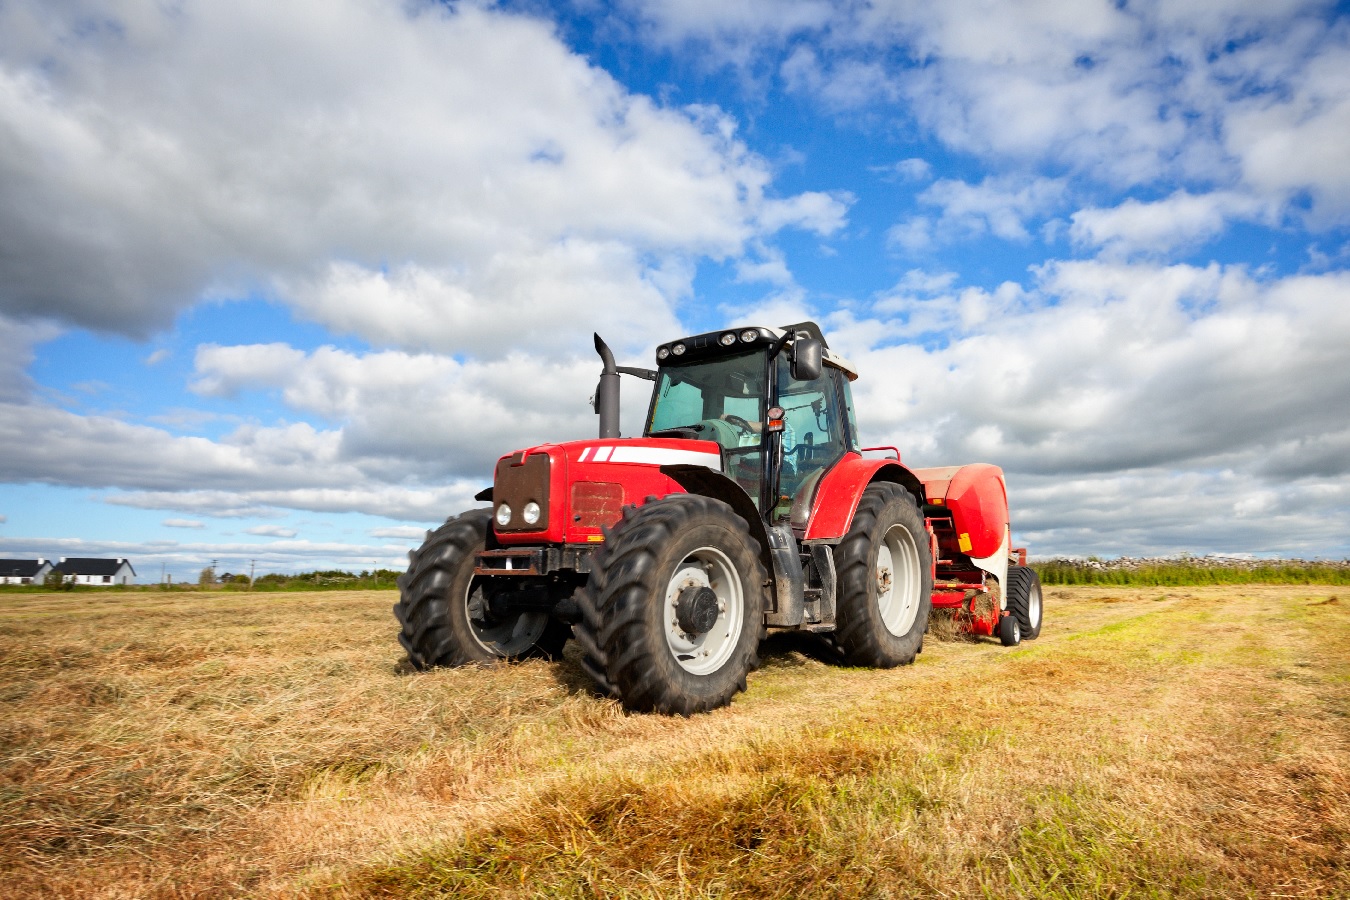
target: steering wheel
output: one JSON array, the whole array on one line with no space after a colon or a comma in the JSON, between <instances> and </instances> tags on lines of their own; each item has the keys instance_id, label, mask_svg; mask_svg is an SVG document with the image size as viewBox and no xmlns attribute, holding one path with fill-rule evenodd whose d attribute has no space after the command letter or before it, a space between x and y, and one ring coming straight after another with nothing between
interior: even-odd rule
<instances>
[{"instance_id":1,"label":"steering wheel","mask_svg":"<svg viewBox=\"0 0 1350 900\"><path fill-rule=\"evenodd\" d=\"M747 432L752 431L750 424L745 418L732 414L725 414L721 417L725 421Z\"/></svg>"}]
</instances>

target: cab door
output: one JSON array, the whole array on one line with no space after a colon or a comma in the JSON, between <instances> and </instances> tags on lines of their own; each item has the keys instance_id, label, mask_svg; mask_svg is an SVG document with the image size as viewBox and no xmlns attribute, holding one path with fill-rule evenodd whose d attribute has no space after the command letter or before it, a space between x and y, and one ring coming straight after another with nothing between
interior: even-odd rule
<instances>
[{"instance_id":1,"label":"cab door","mask_svg":"<svg viewBox=\"0 0 1350 900\"><path fill-rule=\"evenodd\" d=\"M778 358L775 370L776 391L775 404L784 410L784 424L776 453L778 490L771 520L775 522L788 518L795 501L805 493L804 502L809 507L810 495L821 476L844 456L852 446L847 383L842 383L843 373L832 367L824 367L820 378L808 381L798 381L792 377L785 353Z\"/></svg>"}]
</instances>

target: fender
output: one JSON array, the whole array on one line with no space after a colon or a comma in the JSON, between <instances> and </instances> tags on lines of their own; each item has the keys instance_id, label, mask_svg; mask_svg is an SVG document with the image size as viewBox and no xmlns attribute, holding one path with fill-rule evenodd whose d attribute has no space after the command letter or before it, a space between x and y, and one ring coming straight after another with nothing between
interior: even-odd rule
<instances>
[{"instance_id":1,"label":"fender","mask_svg":"<svg viewBox=\"0 0 1350 900\"><path fill-rule=\"evenodd\" d=\"M746 520L751 534L759 546L761 559L767 571L772 573L774 569L771 557L769 538L763 521L754 502L740 485L727 476L701 465L673 464L660 466L660 472L668 477L687 492L727 502L739 516Z\"/></svg>"},{"instance_id":2,"label":"fender","mask_svg":"<svg viewBox=\"0 0 1350 900\"><path fill-rule=\"evenodd\" d=\"M889 482L901 485L913 495L917 503L922 504L924 499L922 483L909 468L893 459L866 459L856 452L849 451L819 480L811 506L811 513L803 536L804 540L837 540L847 533L864 490L874 482Z\"/></svg>"}]
</instances>

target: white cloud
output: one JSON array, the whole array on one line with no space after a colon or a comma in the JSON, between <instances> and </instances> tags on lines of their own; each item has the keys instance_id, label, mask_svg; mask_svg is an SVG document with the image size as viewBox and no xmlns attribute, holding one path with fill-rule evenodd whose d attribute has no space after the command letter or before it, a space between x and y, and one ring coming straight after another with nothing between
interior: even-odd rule
<instances>
[{"instance_id":1,"label":"white cloud","mask_svg":"<svg viewBox=\"0 0 1350 900\"><path fill-rule=\"evenodd\" d=\"M759 247L759 258L746 257L738 261L736 268L737 280L744 283L765 282L785 288L796 283L787 265L786 260L781 251L767 247Z\"/></svg>"},{"instance_id":2,"label":"white cloud","mask_svg":"<svg viewBox=\"0 0 1350 900\"><path fill-rule=\"evenodd\" d=\"M299 432L300 444L321 442L334 464L355 466L370 476L396 482L409 478L484 477L500 454L535 443L592 436L597 424L587 399L594 391L600 363L594 354L555 360L517 352L498 360L460 362L444 356L388 351L359 355L325 346L306 354L282 344L226 347L204 346L197 351L197 385L213 394L228 395L243 389L275 389L290 408L341 425L337 431L317 433ZM630 399L624 403L624 434L640 433L646 402ZM266 435L277 435L276 443L289 436L274 429L239 429L233 440L252 447ZM646 390L646 383L627 381L625 395Z\"/></svg>"},{"instance_id":3,"label":"white cloud","mask_svg":"<svg viewBox=\"0 0 1350 900\"><path fill-rule=\"evenodd\" d=\"M1350 171L1344 163L1347 137L1350 133L1350 23L1342 18L1333 29L1316 22L1301 22L1284 30L1283 40L1258 42L1237 52L1234 69L1260 82L1260 90L1234 100L1232 109L1225 118L1224 148L1240 161L1243 181L1264 195L1280 197L1307 191L1312 204L1307 217L1312 227L1350 224Z\"/></svg>"},{"instance_id":4,"label":"white cloud","mask_svg":"<svg viewBox=\"0 0 1350 900\"><path fill-rule=\"evenodd\" d=\"M468 4L379 4L310 0L285 7L256 0L228 4L190 3L164 8L132 2L54 7L31 0L0 7L0 243L8 249L0 269L0 308L14 315L55 317L90 327L143 336L207 291L223 297L259 290L270 292L327 327L356 333L378 344L474 353L501 350L503 330L485 331L483 315L511 316L526 343L575 320L614 320L616 333L671 322L670 305L688 291L687 260L734 257L758 232L791 226L830 234L842 223L843 201L821 194L768 199L768 165L746 150L727 117L705 107L674 111L633 94L559 42L548 23Z\"/></svg>"},{"instance_id":5,"label":"white cloud","mask_svg":"<svg viewBox=\"0 0 1350 900\"><path fill-rule=\"evenodd\" d=\"M622 0L622 5L637 14L644 21L650 38L665 44L677 44L692 38L711 43L720 57L736 63L746 63L753 52L753 45L765 40L780 41L798 32L815 30L827 25L836 14L837 6L830 0L773 0L769 3L752 0Z\"/></svg>"},{"instance_id":6,"label":"white cloud","mask_svg":"<svg viewBox=\"0 0 1350 900\"><path fill-rule=\"evenodd\" d=\"M259 525L245 529L245 533L255 535L290 539L296 537L297 531L293 529L275 525Z\"/></svg>"},{"instance_id":7,"label":"white cloud","mask_svg":"<svg viewBox=\"0 0 1350 900\"><path fill-rule=\"evenodd\" d=\"M34 358L33 345L55 337L61 332L50 324L20 322L0 314L0 402L14 402L24 400L32 392L33 382L26 371Z\"/></svg>"},{"instance_id":8,"label":"white cloud","mask_svg":"<svg viewBox=\"0 0 1350 900\"><path fill-rule=\"evenodd\" d=\"M766 200L759 216L759 222L764 233L773 233L790 226L812 231L821 236L829 236L840 230L846 223L847 209L856 199L845 191L832 194L820 192L805 192L784 200Z\"/></svg>"},{"instance_id":9,"label":"white cloud","mask_svg":"<svg viewBox=\"0 0 1350 900\"><path fill-rule=\"evenodd\" d=\"M102 501L115 505L147 509L190 511L194 514L233 519L274 518L286 516L285 510L300 510L322 513L359 512L397 520L433 523L480 505L471 498L492 479L489 473L479 479L457 480L446 486L404 487L373 484L350 487L223 491L218 490L124 491L102 495Z\"/></svg>"},{"instance_id":10,"label":"white cloud","mask_svg":"<svg viewBox=\"0 0 1350 900\"><path fill-rule=\"evenodd\" d=\"M913 181L921 181L929 179L932 174L932 167L929 162L921 158L907 158L881 170L892 173L906 180Z\"/></svg>"},{"instance_id":11,"label":"white cloud","mask_svg":"<svg viewBox=\"0 0 1350 900\"><path fill-rule=\"evenodd\" d=\"M1108 256L1126 256L1136 253L1163 254L1217 237L1235 220L1270 219L1272 210L1255 198L1232 192L1219 191L1197 195L1181 190L1162 200L1144 203L1131 198L1112 208L1089 208L1073 213L1071 217L1070 237L1077 245L1101 248Z\"/></svg>"},{"instance_id":12,"label":"white cloud","mask_svg":"<svg viewBox=\"0 0 1350 900\"><path fill-rule=\"evenodd\" d=\"M200 529L204 527L202 522L194 520L175 518L164 519L161 524L166 527L188 529Z\"/></svg>"},{"instance_id":13,"label":"white cloud","mask_svg":"<svg viewBox=\"0 0 1350 900\"><path fill-rule=\"evenodd\" d=\"M554 356L586 347L592 330L602 329L616 347L651 345L656 334L667 335L678 329L662 287L686 294L689 284L674 285L645 278L632 248L616 242L601 245L567 240L526 260L515 260L502 267L489 265L481 283L470 285L446 270L431 270L410 264L385 273L346 263L333 263L317 278L288 284L285 290L301 313L334 331L361 335L379 345L468 352L478 356L499 356L509 350L527 349Z\"/></svg>"},{"instance_id":14,"label":"white cloud","mask_svg":"<svg viewBox=\"0 0 1350 900\"><path fill-rule=\"evenodd\" d=\"M369 533L372 537L381 538L403 539L421 541L426 537L426 530L411 526L395 526L370 529Z\"/></svg>"},{"instance_id":15,"label":"white cloud","mask_svg":"<svg viewBox=\"0 0 1350 900\"><path fill-rule=\"evenodd\" d=\"M0 515L0 524L8 523L7 522L7 516L3 515Z\"/></svg>"},{"instance_id":16,"label":"white cloud","mask_svg":"<svg viewBox=\"0 0 1350 900\"><path fill-rule=\"evenodd\" d=\"M948 147L989 160L1047 165L1120 187L1145 186L1176 178L1203 190L1217 185L1240 190L1267 204L1287 204L1305 191L1311 200L1308 223L1319 228L1350 222L1350 175L1341 152L1350 124L1350 24L1323 0L1206 4L1171 2L1123 5L1102 0L1046 0L1016 4L971 0L924 4L895 0L833 5L828 13L781 21L778 0L744 0L701 10L697 17L672 0L631 3L665 43L700 40L732 66L777 54L783 85L837 110L875 116L875 103L895 103ZM805 28L810 39L791 37Z\"/></svg>"},{"instance_id":17,"label":"white cloud","mask_svg":"<svg viewBox=\"0 0 1350 900\"><path fill-rule=\"evenodd\" d=\"M918 195L920 204L939 208L941 213L937 217L915 216L893 226L888 233L889 242L914 252L923 251L935 243L949 243L990 234L1007 241L1024 242L1030 239L1026 222L1052 210L1060 203L1066 190L1065 181L1040 177L1017 178L989 176L977 185L954 179L940 179Z\"/></svg>"},{"instance_id":18,"label":"white cloud","mask_svg":"<svg viewBox=\"0 0 1350 900\"><path fill-rule=\"evenodd\" d=\"M1048 264L1025 294L1015 284L1003 295L931 284L931 293L902 289L876 300L873 318L853 320L841 312L831 322L832 342L857 364L863 377L854 387L865 443L896 443L914 466L989 460L1008 469L1013 493L1028 484L1042 492L1015 502L1029 509L1025 527L1040 531L1042 542L1063 548L1116 546L1112 553L1129 552L1131 547L1278 550L1314 545L1339 553L1350 521L1350 374L1341 363L1350 338L1350 275L1343 273L1264 280L1238 268L1081 261ZM1298 497L1325 519L1291 524L1287 536L1245 503L1246 525L1228 522L1245 499L1274 491L1282 500L1271 516L1299 518ZM930 347L893 341L931 329L946 338ZM1163 515L1170 492L1172 518L1146 536L1143 524ZM917 274L910 282L921 289L927 279Z\"/></svg>"}]
</instances>

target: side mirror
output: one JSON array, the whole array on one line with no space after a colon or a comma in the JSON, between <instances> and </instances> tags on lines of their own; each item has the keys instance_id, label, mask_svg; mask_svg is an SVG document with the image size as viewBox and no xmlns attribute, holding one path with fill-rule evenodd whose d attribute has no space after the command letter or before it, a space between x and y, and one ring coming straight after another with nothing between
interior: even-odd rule
<instances>
[{"instance_id":1,"label":"side mirror","mask_svg":"<svg viewBox=\"0 0 1350 900\"><path fill-rule=\"evenodd\" d=\"M792 379L799 381L813 381L821 376L823 363L823 350L822 343L816 339L799 337L794 342L790 357L790 368Z\"/></svg>"}]
</instances>

